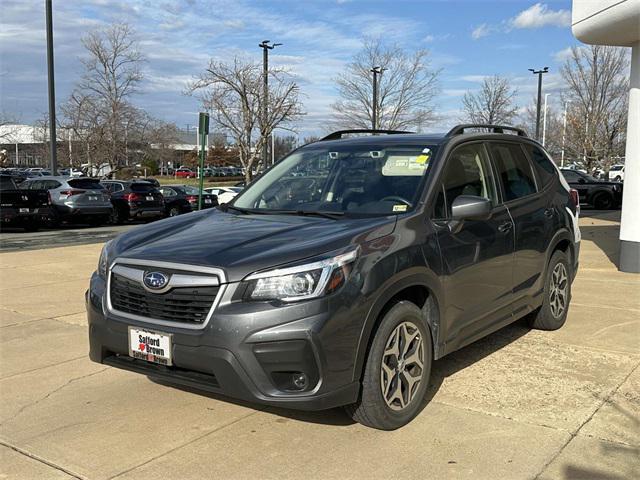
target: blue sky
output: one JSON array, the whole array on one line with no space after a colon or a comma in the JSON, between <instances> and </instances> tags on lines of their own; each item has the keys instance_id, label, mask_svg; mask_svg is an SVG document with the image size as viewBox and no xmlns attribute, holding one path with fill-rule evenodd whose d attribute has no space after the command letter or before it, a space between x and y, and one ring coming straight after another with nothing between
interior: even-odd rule
<instances>
[{"instance_id":1,"label":"blue sky","mask_svg":"<svg viewBox=\"0 0 640 480\"><path fill-rule=\"evenodd\" d=\"M237 55L261 58L258 42L267 39L285 44L272 52L271 61L290 70L300 85L306 114L299 128L300 136L322 132L330 115L330 105L336 98L334 78L360 47L365 36L381 36L408 49L426 48L430 50L433 68L442 68L437 106L444 119L431 130L442 131L458 120L463 92L477 89L484 76L498 74L506 76L518 91L518 105L528 104L536 91L536 81L527 68L549 66L552 72L544 77L552 102L562 85L558 70L570 47L578 44L570 32L570 0L540 2L515 0L487 1L348 0L272 0L268 2L239 0L53 0L57 99L59 103L68 96L81 72L80 58L84 53L79 39L88 30L111 22L126 21L137 31L147 61L144 68L145 78L135 102L159 118L175 122L182 128L197 121L198 100L182 95L187 81L205 69L211 57L221 61ZM44 1L40 0L2 0L2 17L0 21L0 112L17 117L21 122L30 123L42 117L47 108Z\"/></svg>"}]
</instances>

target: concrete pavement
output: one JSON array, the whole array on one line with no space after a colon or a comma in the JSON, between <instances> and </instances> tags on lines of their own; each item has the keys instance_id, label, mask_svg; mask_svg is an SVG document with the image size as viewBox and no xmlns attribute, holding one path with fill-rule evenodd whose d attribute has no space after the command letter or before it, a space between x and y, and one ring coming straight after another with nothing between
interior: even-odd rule
<instances>
[{"instance_id":1,"label":"concrete pavement","mask_svg":"<svg viewBox=\"0 0 640 480\"><path fill-rule=\"evenodd\" d=\"M380 432L355 424L339 410L308 413L258 407L151 382L145 377L88 362L83 295L102 246L97 244L0 254L0 478L177 478L329 478L594 479L640 479L640 277L615 270L619 212L593 213L581 220L583 236L580 271L573 287L573 299L567 324L557 332L529 331L521 321L435 363L429 394L431 400L414 423L395 432Z\"/></svg>"}]
</instances>

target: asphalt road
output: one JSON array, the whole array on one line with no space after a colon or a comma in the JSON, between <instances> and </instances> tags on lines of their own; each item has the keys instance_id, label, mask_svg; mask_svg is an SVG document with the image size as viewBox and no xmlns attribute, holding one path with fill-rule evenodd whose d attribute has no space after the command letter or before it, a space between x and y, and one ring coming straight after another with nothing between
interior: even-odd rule
<instances>
[{"instance_id":1,"label":"asphalt road","mask_svg":"<svg viewBox=\"0 0 640 480\"><path fill-rule=\"evenodd\" d=\"M101 227L92 227L80 225L72 225L66 226L56 229L48 229L35 232L25 232L19 229L11 229L0 232L0 252L6 252L22 250L31 250L76 245L98 243L103 243L125 231L143 223L136 224L116 225L109 225Z\"/></svg>"}]
</instances>

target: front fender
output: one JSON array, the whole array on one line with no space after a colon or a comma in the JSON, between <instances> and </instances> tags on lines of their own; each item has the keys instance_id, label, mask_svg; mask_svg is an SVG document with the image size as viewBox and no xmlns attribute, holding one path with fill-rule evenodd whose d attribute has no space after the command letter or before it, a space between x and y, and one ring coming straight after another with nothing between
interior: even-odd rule
<instances>
[{"instance_id":1,"label":"front fender","mask_svg":"<svg viewBox=\"0 0 640 480\"><path fill-rule=\"evenodd\" d=\"M439 358L441 350L439 343L441 326L439 316L439 307L442 296L442 288L437 275L426 267L415 267L404 270L386 281L378 288L375 294L376 299L372 304L368 312L359 338L354 371L354 380L359 380L366 358L372 338L375 333L381 314L392 299L405 289L417 286L427 288L429 295L422 309L425 323L431 331L435 359Z\"/></svg>"}]
</instances>

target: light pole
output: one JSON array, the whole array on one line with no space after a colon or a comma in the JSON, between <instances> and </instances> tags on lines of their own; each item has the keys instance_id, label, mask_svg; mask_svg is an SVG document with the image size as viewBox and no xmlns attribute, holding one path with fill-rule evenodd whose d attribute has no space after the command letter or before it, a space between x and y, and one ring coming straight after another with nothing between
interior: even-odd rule
<instances>
[{"instance_id":1,"label":"light pole","mask_svg":"<svg viewBox=\"0 0 640 480\"><path fill-rule=\"evenodd\" d=\"M566 100L565 105L563 119L563 128L562 139L561 160L561 167L564 167L565 145L566 134L567 116L567 112L568 104L571 102L567 101Z\"/></svg>"},{"instance_id":2,"label":"light pole","mask_svg":"<svg viewBox=\"0 0 640 480\"><path fill-rule=\"evenodd\" d=\"M268 146L268 142L267 137L270 132L267 126L268 118L268 51L282 45L282 43L274 43L270 45L270 40L264 40L258 46L263 49L263 95L262 118L262 124L261 135L263 146L262 158L263 160L263 168L266 168L268 159L268 154L267 150Z\"/></svg>"},{"instance_id":3,"label":"light pole","mask_svg":"<svg viewBox=\"0 0 640 480\"><path fill-rule=\"evenodd\" d=\"M540 124L541 104L542 82L542 75L548 72L548 67L544 67L542 70L528 69L530 71L535 75L538 75L538 91L537 98L536 121L536 140L540 140Z\"/></svg>"},{"instance_id":4,"label":"light pole","mask_svg":"<svg viewBox=\"0 0 640 480\"><path fill-rule=\"evenodd\" d=\"M49 113L50 153L50 167L52 175L57 175L57 148L56 125L55 102L54 58L53 51L52 10L52 0L45 0L46 20L46 40L47 52L48 84Z\"/></svg>"},{"instance_id":5,"label":"light pole","mask_svg":"<svg viewBox=\"0 0 640 480\"><path fill-rule=\"evenodd\" d=\"M381 75L384 69L380 67L374 67L370 70L373 74L373 84L372 119L372 129L375 130L378 128L378 75Z\"/></svg>"},{"instance_id":6,"label":"light pole","mask_svg":"<svg viewBox=\"0 0 640 480\"><path fill-rule=\"evenodd\" d=\"M544 97L544 109L543 124L542 145L545 146L546 134L546 130L547 110L547 102L548 96L551 94L547 93Z\"/></svg>"}]
</instances>

